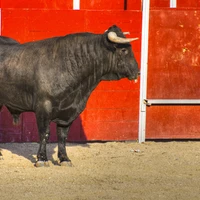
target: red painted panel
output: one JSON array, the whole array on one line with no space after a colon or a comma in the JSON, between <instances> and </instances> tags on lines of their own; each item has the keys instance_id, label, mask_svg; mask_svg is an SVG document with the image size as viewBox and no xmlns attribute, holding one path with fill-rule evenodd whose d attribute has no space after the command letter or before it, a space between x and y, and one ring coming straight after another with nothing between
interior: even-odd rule
<instances>
[{"instance_id":1,"label":"red painted panel","mask_svg":"<svg viewBox=\"0 0 200 200\"><path fill-rule=\"evenodd\" d=\"M142 6L142 0L127 0L127 10L141 10Z\"/></svg>"},{"instance_id":2,"label":"red painted panel","mask_svg":"<svg viewBox=\"0 0 200 200\"><path fill-rule=\"evenodd\" d=\"M196 8L200 7L200 0L177 0L177 8ZM151 0L150 3L151 9L158 8L169 8L170 6L170 0Z\"/></svg>"},{"instance_id":3,"label":"red painted panel","mask_svg":"<svg viewBox=\"0 0 200 200\"><path fill-rule=\"evenodd\" d=\"M12 10L2 9L2 35L6 35L14 38L20 41L20 42L24 42L42 39L55 36L64 35L69 33L80 32L84 31L84 12L80 11L52 10L51 11L47 10L20 10L22 9Z\"/></svg>"},{"instance_id":4,"label":"red painted panel","mask_svg":"<svg viewBox=\"0 0 200 200\"><path fill-rule=\"evenodd\" d=\"M104 81L100 82L100 83L95 90L98 91L96 90L110 91L114 91L118 92L118 91L135 90L139 90L139 80L136 84L134 81L130 81L127 79L122 79L118 81Z\"/></svg>"},{"instance_id":5,"label":"red painted panel","mask_svg":"<svg viewBox=\"0 0 200 200\"><path fill-rule=\"evenodd\" d=\"M35 1L27 0L1 0L2 8L36 8L53 9L72 9L73 5L73 0L67 0L69 1L63 0L33 0Z\"/></svg>"},{"instance_id":6,"label":"red painted panel","mask_svg":"<svg viewBox=\"0 0 200 200\"><path fill-rule=\"evenodd\" d=\"M186 11L170 10L168 11L152 11L150 15L150 22L149 59L148 82L148 98L172 98L176 99L183 98L200 98L200 81L199 77L200 71L200 53L199 49L200 27L200 11Z\"/></svg>"},{"instance_id":7,"label":"red painted panel","mask_svg":"<svg viewBox=\"0 0 200 200\"><path fill-rule=\"evenodd\" d=\"M83 124L84 130L87 136L86 139L89 140L132 140L138 138L138 121L127 121L121 122L117 121L111 122L113 121L105 122L93 122L83 121Z\"/></svg>"},{"instance_id":8,"label":"red painted panel","mask_svg":"<svg viewBox=\"0 0 200 200\"><path fill-rule=\"evenodd\" d=\"M89 0L80 0L80 7L81 9L94 10L123 10L124 8L124 0L117 0L113 1L107 0L97 0L93 1Z\"/></svg>"},{"instance_id":9,"label":"red painted panel","mask_svg":"<svg viewBox=\"0 0 200 200\"><path fill-rule=\"evenodd\" d=\"M139 98L139 91L123 91L119 92L111 91L94 91L91 95L87 103L87 108L93 109L98 108L116 108L114 109L121 108L129 108L133 107L138 104Z\"/></svg>"},{"instance_id":10,"label":"red painted panel","mask_svg":"<svg viewBox=\"0 0 200 200\"><path fill-rule=\"evenodd\" d=\"M170 6L170 0L151 0L150 3L150 7L153 8L166 8L164 7L169 8Z\"/></svg>"},{"instance_id":11,"label":"red painted panel","mask_svg":"<svg viewBox=\"0 0 200 200\"><path fill-rule=\"evenodd\" d=\"M147 130L146 138L150 139L161 138L169 139L173 139L180 138L178 139L189 138L200 138L200 128L199 124L200 124L199 118L200 108L199 106L152 106L147 108L147 123L146 132Z\"/></svg>"},{"instance_id":12,"label":"red painted panel","mask_svg":"<svg viewBox=\"0 0 200 200\"><path fill-rule=\"evenodd\" d=\"M119 121L123 122L132 121L137 121L138 119L138 107L139 105L137 104L131 108L127 108L111 109L102 109L104 108L91 109L87 108L81 115L81 117L82 121L97 122Z\"/></svg>"},{"instance_id":13,"label":"red painted panel","mask_svg":"<svg viewBox=\"0 0 200 200\"><path fill-rule=\"evenodd\" d=\"M198 0L183 0L185 1L181 0L177 0L177 7L180 8L194 8L192 7L196 8L200 6L200 1Z\"/></svg>"},{"instance_id":14,"label":"red painted panel","mask_svg":"<svg viewBox=\"0 0 200 200\"><path fill-rule=\"evenodd\" d=\"M188 10L171 10L150 11L150 18L149 52L148 81L148 93L147 97L150 99L200 99L200 81L199 77L200 71L200 60L199 45L200 31L199 27L200 21L199 17L200 11ZM200 107L198 106L152 106L147 108L147 117L146 134L147 138L151 138L155 139L162 138L172 139L177 138L200 138L200 128L198 118Z\"/></svg>"}]
</instances>

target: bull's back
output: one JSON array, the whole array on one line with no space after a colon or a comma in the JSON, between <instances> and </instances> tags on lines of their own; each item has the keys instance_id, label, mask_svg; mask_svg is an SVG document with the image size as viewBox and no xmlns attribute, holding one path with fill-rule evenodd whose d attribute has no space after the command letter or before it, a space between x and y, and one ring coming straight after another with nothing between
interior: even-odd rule
<instances>
[{"instance_id":1,"label":"bull's back","mask_svg":"<svg viewBox=\"0 0 200 200\"><path fill-rule=\"evenodd\" d=\"M1 36L0 37L0 45L5 45L7 44L12 45L19 44L19 42L9 37Z\"/></svg>"}]
</instances>

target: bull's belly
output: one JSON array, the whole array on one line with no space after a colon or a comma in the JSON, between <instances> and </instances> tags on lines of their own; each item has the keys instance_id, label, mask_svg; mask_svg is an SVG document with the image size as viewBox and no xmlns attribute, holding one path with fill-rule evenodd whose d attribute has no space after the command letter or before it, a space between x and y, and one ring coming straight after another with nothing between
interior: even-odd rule
<instances>
[{"instance_id":1,"label":"bull's belly","mask_svg":"<svg viewBox=\"0 0 200 200\"><path fill-rule=\"evenodd\" d=\"M52 117L52 121L53 121L59 125L63 125L68 126L77 118L84 109L85 107L90 93L87 93L83 95L82 94L80 91L81 90L77 90L75 91L69 95L67 95L59 101L59 105L55 106L54 104L53 108Z\"/></svg>"},{"instance_id":2,"label":"bull's belly","mask_svg":"<svg viewBox=\"0 0 200 200\"><path fill-rule=\"evenodd\" d=\"M27 95L22 94L6 93L8 94L2 93L0 90L0 106L2 107L3 105L7 107L10 111L12 110L18 112L33 111L33 106L32 97L31 97Z\"/></svg>"},{"instance_id":3,"label":"bull's belly","mask_svg":"<svg viewBox=\"0 0 200 200\"><path fill-rule=\"evenodd\" d=\"M78 110L80 109L74 108L67 108L69 109L59 110L53 118L52 121L59 125L66 126L72 125L71 124L79 115L82 111Z\"/></svg>"},{"instance_id":4,"label":"bull's belly","mask_svg":"<svg viewBox=\"0 0 200 200\"><path fill-rule=\"evenodd\" d=\"M59 125L67 126L71 125L73 121L77 118L84 109L86 105L86 101L80 100L80 101L69 105L65 107L59 107L55 108L55 106L52 113L52 121L58 124Z\"/></svg>"}]
</instances>

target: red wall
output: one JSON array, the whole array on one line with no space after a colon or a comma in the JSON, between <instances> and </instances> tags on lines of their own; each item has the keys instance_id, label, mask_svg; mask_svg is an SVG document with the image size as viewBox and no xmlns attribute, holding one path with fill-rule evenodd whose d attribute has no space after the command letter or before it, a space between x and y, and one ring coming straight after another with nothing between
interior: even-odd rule
<instances>
[{"instance_id":1,"label":"red wall","mask_svg":"<svg viewBox=\"0 0 200 200\"><path fill-rule=\"evenodd\" d=\"M189 9L194 8L199 8L200 6L200 0L177 0L177 8L185 8ZM169 8L170 6L170 0L150 0L150 5L151 9L164 8Z\"/></svg>"},{"instance_id":2,"label":"red wall","mask_svg":"<svg viewBox=\"0 0 200 200\"><path fill-rule=\"evenodd\" d=\"M33 1L27 0L1 0L2 14L2 35L9 36L14 38L21 42L31 41L59 35L65 35L70 33L86 31L98 33L102 33L111 25L116 24L121 27L123 31L131 31L130 37L137 37L141 38L141 2L137 0L127 2L127 10L124 12L124 0L119 0L115 1L105 0L92 1L86 0L80 0L80 6L81 10L77 11L72 10L72 1L58 0L37 0ZM102 82L91 95L85 110L73 124L69 136L69 141L100 140L130 140L137 139L138 135L139 90L139 83L135 84L125 79L120 81L106 82ZM13 127L11 117L5 107L0 116L0 123L2 131L0 133L0 141L5 142L14 141L19 142L34 141L38 140L36 123L34 114L30 113L24 113L21 117L22 123L17 127ZM137 60L140 63L140 47L141 39L131 44ZM51 124L51 141L56 141L56 132L55 124Z\"/></svg>"},{"instance_id":3,"label":"red wall","mask_svg":"<svg viewBox=\"0 0 200 200\"><path fill-rule=\"evenodd\" d=\"M200 0L177 0L177 9L169 9L170 4L170 0L151 0L149 48L148 98L190 98L194 99L199 97L199 87L200 83L198 78L200 65L199 54L199 32L199 14ZM22 42L31 41L59 35L63 35L74 32L87 31L102 33L113 24L117 24L125 31L131 31L131 36L141 38L141 22L142 16L141 7L142 1L138 0L127 0L126 10L124 11L124 0L118 0L114 1L106 0L99 0L95 1L85 0L80 0L80 10L76 11L72 10L73 6L72 0L67 1L63 0L37 0L33 1L25 0L0 0L0 6L2 9L2 35L6 35L14 38ZM138 138L139 83L135 84L124 79L124 80L112 82L102 82L91 95L85 110L73 124L69 136L69 141L102 140L133 140ZM198 120L199 107L195 106L152 106L147 108L147 138L199 138L200 129ZM38 141L37 128L34 114L30 113L24 113L21 117L21 124L17 127L12 125L12 119L6 108L3 108L0 117L0 142L15 142ZM138 62L140 63L140 49L141 39L132 44ZM56 128L54 122L51 125L51 141L56 141Z\"/></svg>"}]
</instances>

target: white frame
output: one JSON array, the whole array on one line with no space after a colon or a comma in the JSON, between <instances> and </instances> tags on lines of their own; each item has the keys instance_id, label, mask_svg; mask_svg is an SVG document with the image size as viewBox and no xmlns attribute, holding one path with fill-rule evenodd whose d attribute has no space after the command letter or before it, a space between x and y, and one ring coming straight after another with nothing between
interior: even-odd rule
<instances>
[{"instance_id":1,"label":"white frame","mask_svg":"<svg viewBox=\"0 0 200 200\"><path fill-rule=\"evenodd\" d=\"M170 0L170 8L176 8L177 6L177 0Z\"/></svg>"},{"instance_id":2,"label":"white frame","mask_svg":"<svg viewBox=\"0 0 200 200\"><path fill-rule=\"evenodd\" d=\"M146 105L144 101L145 98L146 100L147 86L147 81L148 61L148 50L149 30L149 14L150 4L150 0L144 0L143 2L142 21L142 37L141 56L141 67L140 86L140 95L139 114L139 132L138 139L139 143L144 142L145 142L146 122Z\"/></svg>"},{"instance_id":3,"label":"white frame","mask_svg":"<svg viewBox=\"0 0 200 200\"><path fill-rule=\"evenodd\" d=\"M73 10L80 10L80 0L73 0Z\"/></svg>"}]
</instances>

